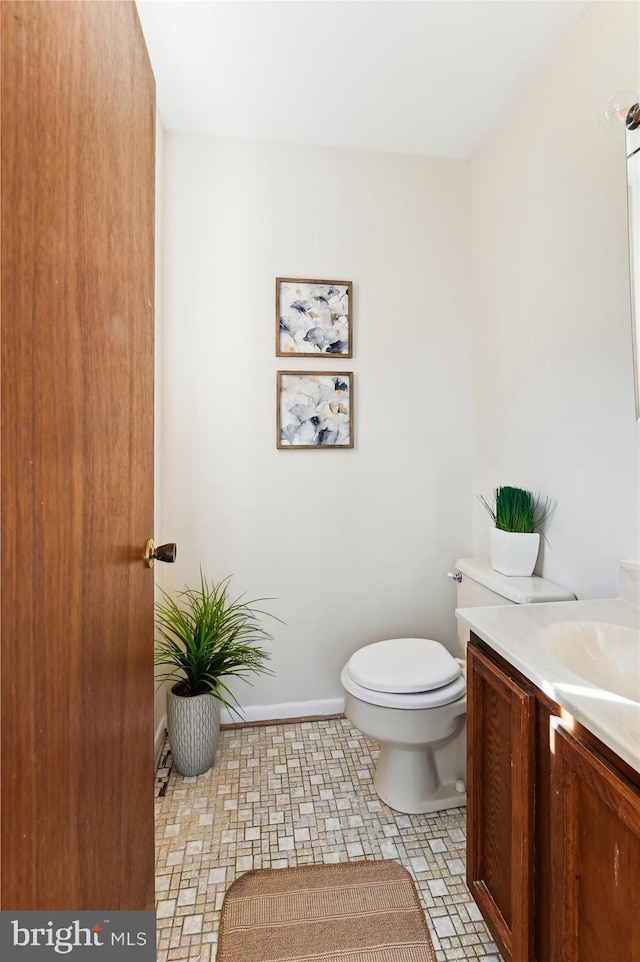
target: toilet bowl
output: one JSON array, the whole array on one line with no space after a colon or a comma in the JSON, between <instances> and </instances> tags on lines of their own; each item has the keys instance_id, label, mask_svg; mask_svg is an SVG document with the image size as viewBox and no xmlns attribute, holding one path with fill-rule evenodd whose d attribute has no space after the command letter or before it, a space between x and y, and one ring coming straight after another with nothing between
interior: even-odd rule
<instances>
[{"instance_id":1,"label":"toilet bowl","mask_svg":"<svg viewBox=\"0 0 640 962\"><path fill-rule=\"evenodd\" d=\"M374 787L381 799L394 809L409 814L429 813L466 804L466 682L461 661L453 657L441 643L430 639L396 638L370 644L355 652L344 667L341 678L345 696L345 715L354 727L380 743L380 753L374 777ZM510 577L493 570L488 558L461 558L456 564L457 571L449 575L457 584L457 606L461 608L495 605L526 604L573 600L572 593L539 577ZM465 654L469 630L459 621L458 634L460 653Z\"/></svg>"},{"instance_id":2,"label":"toilet bowl","mask_svg":"<svg viewBox=\"0 0 640 962\"><path fill-rule=\"evenodd\" d=\"M374 777L374 788L383 801L397 811L413 814L427 813L464 805L466 801L465 783L466 749L465 743L466 685L460 662L451 656L443 645L430 639L402 638L381 641L361 648L349 660L342 671L341 680L345 695L345 714L354 727L380 744L380 753Z\"/></svg>"}]
</instances>

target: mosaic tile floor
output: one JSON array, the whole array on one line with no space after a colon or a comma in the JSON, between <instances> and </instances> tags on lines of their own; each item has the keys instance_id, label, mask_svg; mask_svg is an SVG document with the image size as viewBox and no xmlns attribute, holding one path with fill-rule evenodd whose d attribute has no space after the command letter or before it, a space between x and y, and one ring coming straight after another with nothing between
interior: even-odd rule
<instances>
[{"instance_id":1,"label":"mosaic tile floor","mask_svg":"<svg viewBox=\"0 0 640 962\"><path fill-rule=\"evenodd\" d=\"M378 747L341 719L223 730L214 768L200 777L184 778L171 769L170 753L166 751L156 783L156 882L158 933L158 962L185 960L215 962L219 916L225 890L237 876L250 869L369 858L395 858L411 872L417 886L439 962L468 959L501 962L500 957L464 882L465 832L464 809L453 809L433 815L405 816L386 807L372 789L372 775Z\"/></svg>"}]
</instances>

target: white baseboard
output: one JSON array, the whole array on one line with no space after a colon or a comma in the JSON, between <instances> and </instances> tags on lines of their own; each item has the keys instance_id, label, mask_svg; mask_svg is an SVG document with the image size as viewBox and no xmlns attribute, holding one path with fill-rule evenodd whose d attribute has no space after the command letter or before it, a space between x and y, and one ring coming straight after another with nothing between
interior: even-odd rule
<instances>
[{"instance_id":1,"label":"white baseboard","mask_svg":"<svg viewBox=\"0 0 640 962\"><path fill-rule=\"evenodd\" d=\"M155 766L154 771L158 769L161 754L165 739L167 724L167 716L166 712L162 717L155 734L154 745Z\"/></svg>"},{"instance_id":2,"label":"white baseboard","mask_svg":"<svg viewBox=\"0 0 640 962\"><path fill-rule=\"evenodd\" d=\"M221 724L227 724L237 722L241 720L248 722L316 716L339 714L344 713L344 698L339 698L330 699L293 702L265 705L242 706L242 718L240 719L224 707L221 712Z\"/></svg>"},{"instance_id":3,"label":"white baseboard","mask_svg":"<svg viewBox=\"0 0 640 962\"><path fill-rule=\"evenodd\" d=\"M221 715L221 724L235 723L241 721L250 722L340 714L344 712L344 698L339 698L331 699L249 706L243 706L241 719L234 715L226 708L222 708ZM166 712L162 717L155 734L154 744L155 764L155 770L157 770L165 740L167 724Z\"/></svg>"}]
</instances>

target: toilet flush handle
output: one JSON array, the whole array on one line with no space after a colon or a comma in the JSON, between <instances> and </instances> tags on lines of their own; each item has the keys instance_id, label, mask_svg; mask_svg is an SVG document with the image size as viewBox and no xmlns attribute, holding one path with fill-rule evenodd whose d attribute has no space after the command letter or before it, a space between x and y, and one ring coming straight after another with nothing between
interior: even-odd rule
<instances>
[{"instance_id":1,"label":"toilet flush handle","mask_svg":"<svg viewBox=\"0 0 640 962\"><path fill-rule=\"evenodd\" d=\"M454 581L458 583L462 581L462 574L459 570L454 572L448 572L447 577Z\"/></svg>"}]
</instances>

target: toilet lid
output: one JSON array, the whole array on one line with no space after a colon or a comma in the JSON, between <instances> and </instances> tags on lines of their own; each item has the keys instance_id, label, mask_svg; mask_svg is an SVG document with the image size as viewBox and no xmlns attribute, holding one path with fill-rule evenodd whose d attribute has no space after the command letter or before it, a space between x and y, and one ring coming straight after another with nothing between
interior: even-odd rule
<instances>
[{"instance_id":1,"label":"toilet lid","mask_svg":"<svg viewBox=\"0 0 640 962\"><path fill-rule=\"evenodd\" d=\"M406 710L432 709L453 703L464 697L466 690L466 683L463 673L449 684L437 689L429 691L402 694L398 693L374 691L359 685L350 677L347 664L341 673L341 682L345 691L362 701L379 707Z\"/></svg>"},{"instance_id":2,"label":"toilet lid","mask_svg":"<svg viewBox=\"0 0 640 962\"><path fill-rule=\"evenodd\" d=\"M404 694L429 691L444 687L460 676L461 670L460 665L440 643L429 639L409 638L383 640L364 647L354 653L347 664L349 676L358 686L375 691Z\"/></svg>"}]
</instances>

